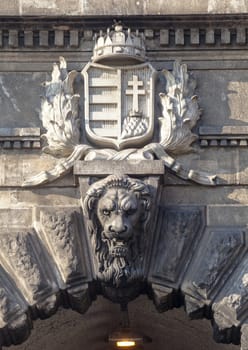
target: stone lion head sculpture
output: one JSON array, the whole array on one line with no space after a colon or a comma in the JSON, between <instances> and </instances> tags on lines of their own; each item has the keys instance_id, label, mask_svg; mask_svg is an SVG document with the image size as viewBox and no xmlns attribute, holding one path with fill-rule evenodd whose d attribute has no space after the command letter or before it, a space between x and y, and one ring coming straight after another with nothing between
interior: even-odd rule
<instances>
[{"instance_id":1,"label":"stone lion head sculpture","mask_svg":"<svg viewBox=\"0 0 248 350\"><path fill-rule=\"evenodd\" d=\"M127 176L119 176L111 175L106 178L95 183L88 190L83 203L83 210L88 222L88 230L90 234L93 251L95 257L94 261L97 279L114 287L124 287L143 278L143 266L144 254L146 243L146 229L149 218L151 199L149 188L145 183L137 179L130 178Z\"/></svg>"}]
</instances>

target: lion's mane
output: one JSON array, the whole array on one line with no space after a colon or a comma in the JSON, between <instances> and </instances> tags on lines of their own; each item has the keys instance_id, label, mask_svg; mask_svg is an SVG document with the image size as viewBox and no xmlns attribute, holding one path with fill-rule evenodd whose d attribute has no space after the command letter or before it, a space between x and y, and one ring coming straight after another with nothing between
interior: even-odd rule
<instances>
[{"instance_id":1,"label":"lion's mane","mask_svg":"<svg viewBox=\"0 0 248 350\"><path fill-rule=\"evenodd\" d=\"M139 279L142 278L141 265L143 261L143 257L142 252L144 255L146 236L145 238L146 228L149 218L151 199L149 188L145 183L140 180L123 175L121 176L111 175L104 179L94 183L88 190L82 203L83 211L87 221L87 228L91 238L92 245L95 255L95 259L97 266L96 272L97 278L101 281L112 284L119 287L124 280L126 284ZM128 247L128 254L127 261L123 261L123 258L115 258L109 254L109 247L107 242L102 237L103 228L97 214L97 205L100 198L106 194L109 189L116 188L124 189L128 192L134 193L137 199L142 202L143 211L139 221L139 227L134 227L133 229L135 233Z\"/></svg>"}]
</instances>

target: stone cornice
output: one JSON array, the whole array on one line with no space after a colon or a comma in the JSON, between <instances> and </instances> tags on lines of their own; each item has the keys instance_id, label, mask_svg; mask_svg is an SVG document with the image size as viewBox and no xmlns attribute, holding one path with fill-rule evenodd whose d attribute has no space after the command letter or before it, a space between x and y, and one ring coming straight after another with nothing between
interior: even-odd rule
<instances>
[{"instance_id":1,"label":"stone cornice","mask_svg":"<svg viewBox=\"0 0 248 350\"><path fill-rule=\"evenodd\" d=\"M128 26L132 21L132 29L135 30L133 27L133 21L145 36L148 50L179 49L186 48L199 49L237 49L244 48L247 42L248 15L240 14L242 15L219 16L221 15L191 16L152 16L145 19L139 16L129 17L120 17L124 24ZM56 50L61 49L91 51L94 34L100 30L112 25L113 21L116 17L109 18L103 17L85 18L49 18L49 19L30 17L0 17L0 47L1 51L10 50L20 50L24 51L32 49L37 50L43 49Z\"/></svg>"}]
</instances>

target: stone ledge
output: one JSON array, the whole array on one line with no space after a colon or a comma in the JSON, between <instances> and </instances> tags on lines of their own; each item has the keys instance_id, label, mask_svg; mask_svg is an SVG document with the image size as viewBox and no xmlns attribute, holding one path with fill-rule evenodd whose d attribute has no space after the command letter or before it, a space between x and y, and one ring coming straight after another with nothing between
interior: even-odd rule
<instances>
[{"instance_id":1,"label":"stone ledge","mask_svg":"<svg viewBox=\"0 0 248 350\"><path fill-rule=\"evenodd\" d=\"M245 47L248 40L247 23L242 17L242 22L232 19L229 24L219 18L212 18L211 22L200 19L190 22L181 16L180 22L177 18L173 19L173 26L168 18L161 22L161 18L152 19L153 23L156 23L156 30L150 28L151 18L147 20L145 27L144 22L137 20L135 27L131 25L131 30L139 29L144 34L147 50L170 49L182 49L182 47L191 47L195 49L207 49L226 48L231 49ZM111 25L108 20L105 25L91 23L86 25L90 28L87 30L82 29L82 25L76 18L73 23L64 18L63 24L55 26L49 22L44 23L40 18L36 20L35 30L31 30L29 26L33 22L29 19L25 19L25 24L20 23L20 28L17 21L7 23L6 20L0 24L0 47L1 51L15 50L28 51L32 48L34 50L53 50L60 51L63 49L69 51L80 51L82 50L87 52L93 49L94 35L99 33L99 29L105 29ZM131 18L122 21L127 25L127 27Z\"/></svg>"},{"instance_id":2,"label":"stone ledge","mask_svg":"<svg viewBox=\"0 0 248 350\"><path fill-rule=\"evenodd\" d=\"M40 135L40 128L0 128L0 148L7 149L26 149L24 148L31 149L37 149L41 148Z\"/></svg>"},{"instance_id":3,"label":"stone ledge","mask_svg":"<svg viewBox=\"0 0 248 350\"><path fill-rule=\"evenodd\" d=\"M201 147L239 147L248 147L248 126L230 126L226 125L221 127L215 126L216 127L207 126L203 126L199 128L199 139Z\"/></svg>"},{"instance_id":4,"label":"stone ledge","mask_svg":"<svg viewBox=\"0 0 248 350\"><path fill-rule=\"evenodd\" d=\"M145 176L152 175L164 175L164 165L163 161L155 160L129 161L123 160L124 161L100 160L96 161L76 161L74 168L74 175L80 176L89 176L106 175L119 173L129 175L141 175Z\"/></svg>"}]
</instances>

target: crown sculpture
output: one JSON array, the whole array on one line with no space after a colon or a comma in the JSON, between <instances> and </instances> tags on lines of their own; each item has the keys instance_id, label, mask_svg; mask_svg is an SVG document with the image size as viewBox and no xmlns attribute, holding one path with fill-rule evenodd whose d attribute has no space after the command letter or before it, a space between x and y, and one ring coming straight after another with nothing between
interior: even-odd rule
<instances>
[{"instance_id":1,"label":"crown sculpture","mask_svg":"<svg viewBox=\"0 0 248 350\"><path fill-rule=\"evenodd\" d=\"M55 168L44 171L27 179L22 186L35 186L58 179L70 170L77 160L126 160L159 159L163 161L164 166L183 179L195 181L201 184L214 185L216 177L190 169L186 169L175 159L176 155L192 151L191 145L198 137L191 132L200 116L200 110L197 97L194 92L196 85L195 81L188 71L186 65L176 61L172 72L165 70L158 73L147 60L146 56L144 35L138 31L134 33L129 29L125 29L122 24L116 23L112 28L95 36L95 44L91 61L85 66L81 73L84 80L84 115L79 115L79 94L74 93L73 82L79 72L73 71L68 73L65 59L61 56L59 64L54 64L51 81L44 82L45 94L41 103L40 119L46 131L42 136L45 141L43 151L58 157L62 157ZM164 82L164 88L156 95L156 78L160 74L160 82ZM160 99L160 108L155 108L155 100Z\"/></svg>"},{"instance_id":2,"label":"crown sculpture","mask_svg":"<svg viewBox=\"0 0 248 350\"><path fill-rule=\"evenodd\" d=\"M126 59L124 60L130 59L134 61L140 61L142 62L146 60L145 52L146 52L145 48L144 35L137 30L135 34L131 33L130 27L125 32L121 24L116 24L113 30L108 29L105 36L101 30L99 36L95 35L95 45L92 58L93 62L98 62L105 59L105 60L112 59L117 62L121 59L121 60Z\"/></svg>"}]
</instances>

